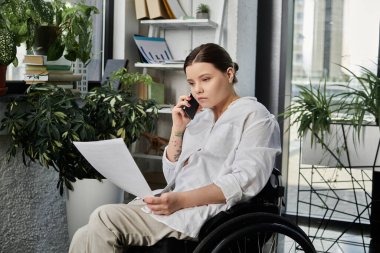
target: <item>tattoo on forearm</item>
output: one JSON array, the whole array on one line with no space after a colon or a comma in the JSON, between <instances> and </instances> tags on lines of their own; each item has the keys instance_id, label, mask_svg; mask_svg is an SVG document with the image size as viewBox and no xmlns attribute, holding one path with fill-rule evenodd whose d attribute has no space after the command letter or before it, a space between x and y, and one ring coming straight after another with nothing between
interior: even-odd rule
<instances>
[{"instance_id":1,"label":"tattoo on forearm","mask_svg":"<svg viewBox=\"0 0 380 253\"><path fill-rule=\"evenodd\" d=\"M174 161L178 161L181 153L182 151L182 140L184 133L185 132L175 132L174 131L173 136L177 138L170 139L172 140L171 141L174 153L173 156Z\"/></svg>"},{"instance_id":2,"label":"tattoo on forearm","mask_svg":"<svg viewBox=\"0 0 380 253\"><path fill-rule=\"evenodd\" d=\"M174 160L177 161L178 161L182 150L181 149L177 149L179 150L176 150L176 154L174 154Z\"/></svg>"},{"instance_id":3,"label":"tattoo on forearm","mask_svg":"<svg viewBox=\"0 0 380 253\"><path fill-rule=\"evenodd\" d=\"M175 132L174 135L176 137L183 138L184 132Z\"/></svg>"},{"instance_id":4,"label":"tattoo on forearm","mask_svg":"<svg viewBox=\"0 0 380 253\"><path fill-rule=\"evenodd\" d=\"M176 161L178 161L180 155L182 151L182 143L180 141L176 140L172 140L173 147L175 151L173 152L175 152L173 156L173 159Z\"/></svg>"}]
</instances>

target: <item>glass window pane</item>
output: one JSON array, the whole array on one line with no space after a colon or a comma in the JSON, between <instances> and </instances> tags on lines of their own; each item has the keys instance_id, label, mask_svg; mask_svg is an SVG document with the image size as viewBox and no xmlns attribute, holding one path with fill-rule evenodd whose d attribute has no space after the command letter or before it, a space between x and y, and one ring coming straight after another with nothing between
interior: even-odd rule
<instances>
[{"instance_id":1,"label":"glass window pane","mask_svg":"<svg viewBox=\"0 0 380 253\"><path fill-rule=\"evenodd\" d=\"M347 84L348 74L340 65L345 66L359 75L361 65L375 72L377 67L379 44L380 0L365 0L361 1L353 0L294 0L294 26L293 49L292 78L292 98L300 92L296 85L306 86L311 83L316 86L326 81L328 92L337 92L333 89L328 89L334 84ZM290 138L289 151L287 212L296 214L297 208L298 181L300 170L300 141L297 136L297 126L293 125L290 130ZM340 215L337 211L334 218L349 219L346 215ZM353 206L348 206L347 212L356 212ZM306 183L301 183L300 188L306 187ZM302 210L308 215L310 210ZM299 210L303 208L300 204Z\"/></svg>"}]
</instances>

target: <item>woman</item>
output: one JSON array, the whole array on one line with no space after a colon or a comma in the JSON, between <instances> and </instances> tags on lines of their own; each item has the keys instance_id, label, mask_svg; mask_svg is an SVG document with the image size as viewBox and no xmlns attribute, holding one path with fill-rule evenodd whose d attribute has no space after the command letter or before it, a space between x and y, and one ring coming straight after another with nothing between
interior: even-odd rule
<instances>
[{"instance_id":1,"label":"woman","mask_svg":"<svg viewBox=\"0 0 380 253\"><path fill-rule=\"evenodd\" d=\"M182 95L172 111L172 128L170 140L163 156L163 169L168 185L159 196L149 196L141 200L135 200L128 204L108 205L96 209L91 216L88 224L77 231L70 246L70 252L76 253L87 252L122 252L123 247L129 245L152 245L161 239L167 237L174 237L178 239L187 239L196 238L203 223L209 218L241 201L256 195L264 187L270 176L276 155L280 152L280 139L278 125L274 117L254 97L239 97L234 90L238 66L224 49L216 44L208 43L195 48L185 60L184 69L191 92L200 105L193 121L184 112L183 107L189 107L190 96ZM147 207L149 212L144 211Z\"/></svg>"}]
</instances>

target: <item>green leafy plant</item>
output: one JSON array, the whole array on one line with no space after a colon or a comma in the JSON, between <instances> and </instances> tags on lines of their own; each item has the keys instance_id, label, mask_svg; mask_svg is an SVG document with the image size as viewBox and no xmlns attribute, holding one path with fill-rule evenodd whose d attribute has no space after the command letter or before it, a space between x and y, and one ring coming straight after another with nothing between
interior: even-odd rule
<instances>
[{"instance_id":1,"label":"green leafy plant","mask_svg":"<svg viewBox=\"0 0 380 253\"><path fill-rule=\"evenodd\" d=\"M17 48L16 49L15 35L11 32L9 30L2 28L4 29L0 29L0 65L4 65L8 66L10 63L14 62L16 58ZM17 65L17 61L16 59L15 65Z\"/></svg>"},{"instance_id":2,"label":"green leafy plant","mask_svg":"<svg viewBox=\"0 0 380 253\"><path fill-rule=\"evenodd\" d=\"M153 80L151 76L146 74L142 74L138 72L135 72L131 73L125 68L121 68L113 73L110 80L112 81L119 80L121 85L120 89L132 95L136 86L140 84L147 85L151 85L153 84Z\"/></svg>"},{"instance_id":3,"label":"green leafy plant","mask_svg":"<svg viewBox=\"0 0 380 253\"><path fill-rule=\"evenodd\" d=\"M332 114L338 112L339 108L336 107L337 103L337 95L332 95L328 97L326 91L326 83L321 87L313 88L312 84L306 87L304 86L297 86L299 90L299 95L296 96L293 103L285 110L284 117L292 119L290 126L297 124L298 128L297 130L299 138L304 136L308 130L312 132L311 138L312 144L315 135L320 136L323 140L324 132L330 132L330 126L332 122Z\"/></svg>"},{"instance_id":4,"label":"green leafy plant","mask_svg":"<svg viewBox=\"0 0 380 253\"><path fill-rule=\"evenodd\" d=\"M92 16L99 13L98 9L94 6L89 6L82 3L77 3L77 4L63 10L62 19L62 23L60 27L62 34L62 43L65 47L66 54L64 56L67 60L74 61L79 58L83 63L87 63L91 56L92 44L92 33L93 31Z\"/></svg>"},{"instance_id":5,"label":"green leafy plant","mask_svg":"<svg viewBox=\"0 0 380 253\"><path fill-rule=\"evenodd\" d=\"M342 66L345 69L353 76L353 80L357 80L360 86L350 85L351 81L349 81L347 85L338 85L348 91L346 91L341 94L342 99L344 102L341 106L341 110L347 113L352 118L351 123L358 128L358 133L360 133L360 127L369 123L369 122L365 120L365 115L371 115L374 117L376 125L379 126L380 114L380 78L373 72L366 68L362 66L360 67L361 71L361 75L357 75L350 70Z\"/></svg>"},{"instance_id":6,"label":"green leafy plant","mask_svg":"<svg viewBox=\"0 0 380 253\"><path fill-rule=\"evenodd\" d=\"M0 48L0 65L8 65L13 62L16 67L18 64L18 60L16 56L16 47L20 46L22 43L26 43L27 49L30 49L34 41L36 26L44 22L47 22L51 15L50 8L51 4L42 0L0 0L0 39L1 43Z\"/></svg>"},{"instance_id":7,"label":"green leafy plant","mask_svg":"<svg viewBox=\"0 0 380 253\"><path fill-rule=\"evenodd\" d=\"M80 60L86 64L91 57L92 46L93 20L93 16L99 13L99 10L94 6L86 5L83 1L73 4L66 3L61 0L53 0L50 6L53 16L48 23L49 24L57 26L57 36L50 46L47 54L48 60L56 60L63 56L70 61Z\"/></svg>"},{"instance_id":8,"label":"green leafy plant","mask_svg":"<svg viewBox=\"0 0 380 253\"><path fill-rule=\"evenodd\" d=\"M152 130L157 114L157 109L154 101L135 98L126 92L113 90L112 86L108 85L94 89L84 96L52 85L32 85L28 90L26 96L8 104L5 116L1 123L1 129L6 129L11 137L11 143L7 153L9 159L17 155L19 149L21 151L24 163L37 162L45 168L54 168L59 174L58 187L62 195L64 186L72 190L73 188L71 183L83 178L93 178L102 179L101 175L88 163L73 145L73 141L94 141L121 137L128 146L138 139L143 132Z\"/></svg>"},{"instance_id":9,"label":"green leafy plant","mask_svg":"<svg viewBox=\"0 0 380 253\"><path fill-rule=\"evenodd\" d=\"M209 6L206 4L201 3L201 4L198 5L197 9L197 13L209 13L210 9L209 11Z\"/></svg>"},{"instance_id":10,"label":"green leafy plant","mask_svg":"<svg viewBox=\"0 0 380 253\"><path fill-rule=\"evenodd\" d=\"M304 137L309 130L311 133L311 144L313 144L313 139L317 139L317 141L322 147L335 157L339 163L339 159L329 147L324 138L324 135L330 133L330 125L336 123L343 123L351 125L356 131L352 131L353 134L357 134L359 142L361 137L360 134L362 126L370 125L375 123L379 127L380 111L380 79L375 73L364 67L361 67L362 75L357 75L347 68L341 66L353 76L345 85L331 85L342 92L332 94L328 96L326 90L326 81L323 87L319 86L315 89L311 84L307 87L301 86L297 86L300 91L290 106L288 106L282 116L291 120L290 126L297 125L297 131L300 138ZM367 116L373 116L373 121L369 120Z\"/></svg>"}]
</instances>

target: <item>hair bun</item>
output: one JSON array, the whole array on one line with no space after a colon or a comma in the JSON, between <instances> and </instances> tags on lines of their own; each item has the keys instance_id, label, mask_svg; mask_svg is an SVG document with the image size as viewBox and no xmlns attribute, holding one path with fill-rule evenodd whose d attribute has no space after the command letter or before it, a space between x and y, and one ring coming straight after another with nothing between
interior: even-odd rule
<instances>
[{"instance_id":1,"label":"hair bun","mask_svg":"<svg viewBox=\"0 0 380 253\"><path fill-rule=\"evenodd\" d=\"M237 63L235 62L233 62L233 67L236 73L239 69L239 67Z\"/></svg>"}]
</instances>

